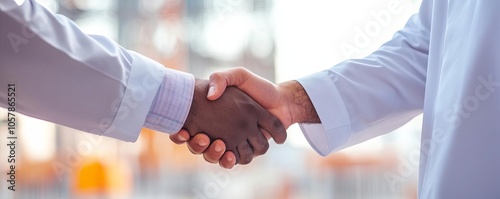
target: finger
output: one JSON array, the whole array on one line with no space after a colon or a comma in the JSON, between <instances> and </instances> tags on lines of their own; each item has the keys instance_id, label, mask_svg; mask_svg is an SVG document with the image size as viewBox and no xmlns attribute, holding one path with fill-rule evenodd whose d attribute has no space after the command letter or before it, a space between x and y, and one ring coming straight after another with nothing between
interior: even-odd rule
<instances>
[{"instance_id":1,"label":"finger","mask_svg":"<svg viewBox=\"0 0 500 199\"><path fill-rule=\"evenodd\" d=\"M252 161L253 157L253 151L251 147L248 143L249 142L243 142L237 146L237 149L239 153L240 157L239 161L236 162L239 164L245 165L248 164Z\"/></svg>"},{"instance_id":2,"label":"finger","mask_svg":"<svg viewBox=\"0 0 500 199\"><path fill-rule=\"evenodd\" d=\"M173 134L169 136L172 141L176 144L182 144L189 140L190 136L187 130L183 129L181 129L178 133L174 134Z\"/></svg>"},{"instance_id":3,"label":"finger","mask_svg":"<svg viewBox=\"0 0 500 199\"><path fill-rule=\"evenodd\" d=\"M225 152L219 163L220 166L224 168L229 169L233 168L236 164L236 158L233 152L229 151L228 151L226 152Z\"/></svg>"},{"instance_id":4,"label":"finger","mask_svg":"<svg viewBox=\"0 0 500 199\"><path fill-rule=\"evenodd\" d=\"M272 138L271 134L264 129L260 128L261 131L266 140L268 140Z\"/></svg>"},{"instance_id":5,"label":"finger","mask_svg":"<svg viewBox=\"0 0 500 199\"><path fill-rule=\"evenodd\" d=\"M197 134L191 139L187 142L189 150L194 154L200 154L204 152L208 147L210 142L210 140L208 136L202 133L198 133L200 134Z\"/></svg>"},{"instance_id":6,"label":"finger","mask_svg":"<svg viewBox=\"0 0 500 199\"><path fill-rule=\"evenodd\" d=\"M224 142L221 140L217 140L213 142L203 154L204 159L208 162L213 163L218 163L224 154L226 148Z\"/></svg>"},{"instance_id":7,"label":"finger","mask_svg":"<svg viewBox=\"0 0 500 199\"><path fill-rule=\"evenodd\" d=\"M280 144L284 143L287 137L286 130L279 119L264 109L259 109L259 118L258 123L260 127L268 132L273 138L276 143Z\"/></svg>"},{"instance_id":8,"label":"finger","mask_svg":"<svg viewBox=\"0 0 500 199\"><path fill-rule=\"evenodd\" d=\"M258 133L254 136L252 136L248 138L248 141L253 150L254 156L254 157L265 154L267 151L269 147L269 144L267 140L262 133Z\"/></svg>"},{"instance_id":9,"label":"finger","mask_svg":"<svg viewBox=\"0 0 500 199\"><path fill-rule=\"evenodd\" d=\"M214 73L210 75L209 80L210 81L209 86L209 90L207 96L208 99L211 100L215 100L219 98L224 92L227 86L226 74L222 72L218 72L220 73Z\"/></svg>"}]
</instances>

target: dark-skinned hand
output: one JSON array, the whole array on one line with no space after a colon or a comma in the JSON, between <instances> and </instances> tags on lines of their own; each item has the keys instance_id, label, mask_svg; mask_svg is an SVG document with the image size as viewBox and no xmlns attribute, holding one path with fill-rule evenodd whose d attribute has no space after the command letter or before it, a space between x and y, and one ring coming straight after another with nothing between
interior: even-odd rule
<instances>
[{"instance_id":1,"label":"dark-skinned hand","mask_svg":"<svg viewBox=\"0 0 500 199\"><path fill-rule=\"evenodd\" d=\"M247 164L251 162L254 156L261 155L267 151L269 145L261 130L267 131L274 139L278 143L283 143L286 138L286 132L280 120L263 108L245 93L234 87L228 87L219 99L212 101L206 98L208 92L209 80L196 80L193 99L189 114L183 128L187 130L192 137L199 133L204 133L208 135L211 143L219 139L225 143L226 147L226 151L231 151L235 156L237 164Z\"/></svg>"}]
</instances>

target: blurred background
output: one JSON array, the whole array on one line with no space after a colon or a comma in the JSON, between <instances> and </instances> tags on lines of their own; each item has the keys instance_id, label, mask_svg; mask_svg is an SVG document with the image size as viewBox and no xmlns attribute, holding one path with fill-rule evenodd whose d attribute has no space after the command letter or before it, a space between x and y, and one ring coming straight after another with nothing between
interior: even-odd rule
<instances>
[{"instance_id":1,"label":"blurred background","mask_svg":"<svg viewBox=\"0 0 500 199\"><path fill-rule=\"evenodd\" d=\"M130 198L263 199L360 198L407 199L416 198L421 117L416 118L396 131L325 157L320 156L312 150L296 125L288 130L289 138L284 145L272 144L267 154L257 158L249 165L227 170L205 162L201 156L192 155L185 145L177 146L172 143L166 134L143 129L137 143L128 143L93 135L21 115L18 119L17 171L16 192L7 190L7 175L0 175L0 198ZM158 61L167 67L189 72L200 78L207 78L213 72L236 66L243 66L274 82L280 82L310 74L331 67L345 59L362 58L391 38L395 31L403 27L410 16L418 11L421 0L192 0L38 0L46 9L73 19L85 33L104 35L113 39L125 47L139 52ZM6 109L0 109L0 157L7 157ZM1 161L0 169L3 174L7 172L6 159Z\"/></svg>"}]
</instances>

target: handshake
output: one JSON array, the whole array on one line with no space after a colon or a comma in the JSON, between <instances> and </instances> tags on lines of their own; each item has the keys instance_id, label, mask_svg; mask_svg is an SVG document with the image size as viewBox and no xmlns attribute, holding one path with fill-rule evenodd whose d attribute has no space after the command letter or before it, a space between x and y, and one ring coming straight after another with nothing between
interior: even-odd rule
<instances>
[{"instance_id":1,"label":"handshake","mask_svg":"<svg viewBox=\"0 0 500 199\"><path fill-rule=\"evenodd\" d=\"M252 73L244 68L235 68L225 71L212 74L209 80L196 80L193 99L190 110L182 130L170 136L171 140L177 144L187 143L191 152L195 154L202 154L207 162L219 163L221 167L230 168L237 164L249 164L254 157L265 154L269 147L268 139L273 138L276 143L281 144L287 139L286 130L291 124L299 122L312 123L320 123L317 114L305 91L297 81L290 81L279 84L274 84Z\"/></svg>"}]
</instances>

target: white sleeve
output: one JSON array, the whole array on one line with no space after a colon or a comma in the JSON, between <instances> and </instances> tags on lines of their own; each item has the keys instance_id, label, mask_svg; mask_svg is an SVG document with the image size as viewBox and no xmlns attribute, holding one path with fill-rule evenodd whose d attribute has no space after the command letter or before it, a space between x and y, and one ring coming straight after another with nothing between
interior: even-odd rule
<instances>
[{"instance_id":1,"label":"white sleeve","mask_svg":"<svg viewBox=\"0 0 500 199\"><path fill-rule=\"evenodd\" d=\"M27 0L21 5L17 5L13 0L0 0L0 107L7 107L7 84L15 84L16 104L16 110L21 113L91 133L115 138L126 141L135 141L138 136L159 87L165 75L165 68L159 63L131 51L124 49L110 39L100 36L92 36L84 34L72 21L61 15L54 15L38 4L33 0Z\"/></svg>"},{"instance_id":2,"label":"white sleeve","mask_svg":"<svg viewBox=\"0 0 500 199\"><path fill-rule=\"evenodd\" d=\"M309 143L319 154L323 156L391 131L402 125L423 111L423 107L430 33L430 24L431 1L424 1L420 9L420 13L412 16L404 28L396 33L392 39L372 54L362 59L345 61L327 70L316 73L297 80L305 89L313 104L321 120L321 124L300 124L301 129Z\"/></svg>"}]
</instances>

